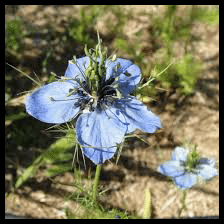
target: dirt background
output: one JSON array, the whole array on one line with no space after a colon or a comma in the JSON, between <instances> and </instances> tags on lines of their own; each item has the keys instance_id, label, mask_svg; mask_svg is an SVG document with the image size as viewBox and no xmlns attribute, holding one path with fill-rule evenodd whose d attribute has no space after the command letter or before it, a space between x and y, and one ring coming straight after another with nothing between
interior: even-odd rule
<instances>
[{"instance_id":1,"label":"dirt background","mask_svg":"<svg viewBox=\"0 0 224 224\"><path fill-rule=\"evenodd\" d=\"M129 142L124 148L117 166L114 159L103 166L101 178L102 185L109 190L102 200L106 207L115 207L136 213L141 216L143 215L145 189L150 189L152 193L153 207L153 216L158 218L176 217L180 204L180 194L167 179L158 175L155 170L160 162L169 158L174 147L186 140L192 141L202 155L209 155L217 161L217 168L219 163L219 25L209 26L205 24L197 23L193 25L192 32L201 38L194 45L195 56L205 62L205 67L199 78L195 92L192 96L179 97L175 94L169 95L169 91L156 106L150 108L161 117L163 128L154 135L145 135L146 144L139 141ZM10 167L7 162L6 173L6 196L5 205L6 213L14 214L37 218L65 218L64 208L69 208L74 213L81 210L75 201L69 200L69 192L73 192L74 188L55 183L59 181L66 184L72 184L74 180L73 174L68 172L53 179L43 178L41 171L15 193L10 194L9 185L13 173L8 171ZM33 6L24 6L6 7L6 19L17 16L32 24L44 37L44 31L53 29L57 32L63 33L69 16L77 17L81 6ZM54 49L54 64L49 62L49 70L63 74L66 64L58 68L57 61L71 59L72 55L80 53L81 46L75 46L74 51L70 49L68 54L61 46L57 38L48 40L43 37L39 40L38 47L30 37L24 40L24 48L14 65L25 67L29 73L35 71L38 75L38 64L41 59L43 50L49 45ZM182 216L210 216L219 215L219 180L217 176L213 181L194 187L188 191L187 200L188 209ZM135 40L134 32L147 30L152 25L145 15L137 16L141 10L163 12L164 6L122 6L125 10L132 9L134 13L131 19L125 24L124 29L128 38ZM108 13L97 22L97 28L103 37L109 37L104 21L112 18ZM147 31L147 36L142 35L142 47L151 48L150 37ZM18 156L24 159L24 154L28 161L32 161L36 154L31 149L29 154L20 152ZM50 143L45 135L42 142L38 143L40 147ZM177 56L181 56L183 51L182 46L177 46ZM6 157L11 159L18 155L11 156L10 152L6 149ZM153 60L153 54L149 54L144 60ZM15 124L6 123L6 132L10 126ZM31 121L34 128L37 121ZM43 124L38 131L45 128ZM6 142L11 140L6 137ZM185 10L184 5L181 10ZM91 163L87 161L87 165Z\"/></svg>"}]
</instances>

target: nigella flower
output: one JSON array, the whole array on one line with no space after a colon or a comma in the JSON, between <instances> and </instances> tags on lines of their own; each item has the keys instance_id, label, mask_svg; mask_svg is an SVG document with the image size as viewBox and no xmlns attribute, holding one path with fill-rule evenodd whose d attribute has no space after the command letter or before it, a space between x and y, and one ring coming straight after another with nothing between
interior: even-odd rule
<instances>
[{"instance_id":1,"label":"nigella flower","mask_svg":"<svg viewBox=\"0 0 224 224\"><path fill-rule=\"evenodd\" d=\"M150 133L154 133L157 129L161 127L160 118L152 113L146 106L133 96L130 95L135 89L140 81L141 76L141 72L140 68L129 60L118 58L105 58L105 53L101 51L100 45L94 50L86 52L87 56L69 61L65 76L59 79L38 89L28 96L25 104L27 112L38 120L48 123L58 124L74 120L76 129L77 139L84 154L96 164L102 164L106 160L112 158L116 151L117 145L123 142L125 135L137 129Z\"/></svg>"},{"instance_id":2,"label":"nigella flower","mask_svg":"<svg viewBox=\"0 0 224 224\"><path fill-rule=\"evenodd\" d=\"M211 179L213 177L218 175L217 169L215 167L215 162L211 159L200 157L199 156L196 150L189 151L184 148L180 147L176 147L172 154L172 159L166 162L159 166L157 170L162 174L171 177L177 186L181 189L185 189L190 188L194 185L199 181L203 181Z\"/></svg>"}]
</instances>

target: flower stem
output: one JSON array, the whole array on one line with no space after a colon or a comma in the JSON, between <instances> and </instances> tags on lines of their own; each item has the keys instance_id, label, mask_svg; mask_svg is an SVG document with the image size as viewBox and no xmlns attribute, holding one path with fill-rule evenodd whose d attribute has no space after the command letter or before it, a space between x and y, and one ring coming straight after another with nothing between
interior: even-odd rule
<instances>
[{"instance_id":1,"label":"flower stem","mask_svg":"<svg viewBox=\"0 0 224 224\"><path fill-rule=\"evenodd\" d=\"M178 218L180 218L183 211L186 210L187 210L186 199L187 194L187 190L182 190L182 196L180 200L181 206L178 212Z\"/></svg>"},{"instance_id":2,"label":"flower stem","mask_svg":"<svg viewBox=\"0 0 224 224\"><path fill-rule=\"evenodd\" d=\"M94 203L96 203L96 199L98 191L98 187L100 176L101 169L101 165L97 165L96 170L95 176L94 180L93 189L92 199Z\"/></svg>"},{"instance_id":3,"label":"flower stem","mask_svg":"<svg viewBox=\"0 0 224 224\"><path fill-rule=\"evenodd\" d=\"M145 193L144 208L144 214L143 218L146 219L151 219L152 217L152 198L151 191L147 189L145 189Z\"/></svg>"}]
</instances>

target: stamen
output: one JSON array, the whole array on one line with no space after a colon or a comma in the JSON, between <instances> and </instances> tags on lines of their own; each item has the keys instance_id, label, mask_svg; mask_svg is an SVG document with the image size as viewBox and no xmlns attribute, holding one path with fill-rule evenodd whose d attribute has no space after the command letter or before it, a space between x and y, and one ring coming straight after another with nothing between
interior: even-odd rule
<instances>
[{"instance_id":1,"label":"stamen","mask_svg":"<svg viewBox=\"0 0 224 224\"><path fill-rule=\"evenodd\" d=\"M87 81L86 78L85 74L81 68L79 66L77 62L75 62L75 64L81 73L82 77L83 76L86 81Z\"/></svg>"},{"instance_id":2,"label":"stamen","mask_svg":"<svg viewBox=\"0 0 224 224\"><path fill-rule=\"evenodd\" d=\"M67 98L68 97L78 92L79 91L75 88L76 89L69 89L69 93L67 94Z\"/></svg>"},{"instance_id":3,"label":"stamen","mask_svg":"<svg viewBox=\"0 0 224 224\"><path fill-rule=\"evenodd\" d=\"M73 101L79 98L77 97L70 99L65 99L67 98L63 99L56 99L50 96L49 99L49 100L54 102L59 101L69 101L69 100Z\"/></svg>"},{"instance_id":4,"label":"stamen","mask_svg":"<svg viewBox=\"0 0 224 224\"><path fill-rule=\"evenodd\" d=\"M50 100L52 101L56 101L53 97L49 97Z\"/></svg>"}]
</instances>

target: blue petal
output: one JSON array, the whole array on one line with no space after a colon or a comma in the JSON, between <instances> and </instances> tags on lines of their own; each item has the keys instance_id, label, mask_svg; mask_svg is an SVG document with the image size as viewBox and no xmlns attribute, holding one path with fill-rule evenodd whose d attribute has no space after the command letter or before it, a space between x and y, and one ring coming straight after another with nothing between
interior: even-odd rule
<instances>
[{"instance_id":1,"label":"blue petal","mask_svg":"<svg viewBox=\"0 0 224 224\"><path fill-rule=\"evenodd\" d=\"M85 80L84 74L86 69L88 68L90 61L89 57L84 57L77 59L77 61L75 64L70 60L67 68L65 72L65 76L68 77L72 78L76 78L80 80Z\"/></svg>"},{"instance_id":2,"label":"blue petal","mask_svg":"<svg viewBox=\"0 0 224 224\"><path fill-rule=\"evenodd\" d=\"M141 77L141 71L139 67L131 62L132 61L120 58L117 58L114 62L108 61L106 61L107 70L106 73L106 79L108 79L111 77L115 77L113 78L119 77L118 82L119 89L124 96L126 96L135 90L136 86L140 81ZM119 63L119 65L121 66L117 67Z\"/></svg>"},{"instance_id":3,"label":"blue petal","mask_svg":"<svg viewBox=\"0 0 224 224\"><path fill-rule=\"evenodd\" d=\"M61 123L67 122L76 116L80 109L73 105L78 101L78 95L74 94L70 96L68 96L70 90L76 88L76 82L56 81L58 82L53 82L42 87L37 90L27 97L25 104L26 109L28 113L37 119L43 122L56 124Z\"/></svg>"},{"instance_id":4,"label":"blue petal","mask_svg":"<svg viewBox=\"0 0 224 224\"><path fill-rule=\"evenodd\" d=\"M125 96L127 96L127 95L135 90L136 86L140 81L141 77L141 71L139 67L131 62L132 61L120 58L118 58L114 61L108 60L105 61L106 71L106 80L107 80L112 77L114 78L119 77L118 82L119 89L121 93ZM65 73L65 76L68 77L72 78L76 78L80 80L85 80L85 78L84 74L86 69L88 68L90 61L89 57L85 56L87 57L78 58L76 63L73 63L73 61L69 61L69 64ZM100 61L100 58L98 58L98 61Z\"/></svg>"},{"instance_id":5,"label":"blue petal","mask_svg":"<svg viewBox=\"0 0 224 224\"><path fill-rule=\"evenodd\" d=\"M121 113L124 115L126 123L128 123L128 129L127 133L133 132L137 129L150 133L154 133L157 129L161 128L161 123L160 118L153 113L149 110L147 108L143 103L133 97L128 97L130 98L121 99L116 101L117 108L120 108Z\"/></svg>"},{"instance_id":6,"label":"blue petal","mask_svg":"<svg viewBox=\"0 0 224 224\"><path fill-rule=\"evenodd\" d=\"M172 160L177 160L186 161L188 153L188 151L184 148L180 147L176 147L172 153Z\"/></svg>"},{"instance_id":7,"label":"blue petal","mask_svg":"<svg viewBox=\"0 0 224 224\"><path fill-rule=\"evenodd\" d=\"M116 151L116 147L106 148L100 149L94 148L88 147L90 148L82 148L82 150L85 156L86 156L93 161L96 165L98 164L102 164L107 160L112 158Z\"/></svg>"},{"instance_id":8,"label":"blue petal","mask_svg":"<svg viewBox=\"0 0 224 224\"><path fill-rule=\"evenodd\" d=\"M208 180L218 175L218 171L217 170L213 165L201 164L197 166L196 171L198 175L199 176L203 179L201 180Z\"/></svg>"},{"instance_id":9,"label":"blue petal","mask_svg":"<svg viewBox=\"0 0 224 224\"><path fill-rule=\"evenodd\" d=\"M207 157L203 157L201 158L200 159L199 164L212 166L213 168L215 165L215 160L206 158Z\"/></svg>"},{"instance_id":10,"label":"blue petal","mask_svg":"<svg viewBox=\"0 0 224 224\"><path fill-rule=\"evenodd\" d=\"M197 183L197 179L198 179L197 175L190 172L186 172L184 175L178 176L174 178L174 181L177 186L182 189L186 189L190 188Z\"/></svg>"},{"instance_id":11,"label":"blue petal","mask_svg":"<svg viewBox=\"0 0 224 224\"><path fill-rule=\"evenodd\" d=\"M184 174L184 167L180 165L180 162L179 161L175 161L172 160L168 161L164 163L157 168L157 171L166 176L175 177L180 176Z\"/></svg>"},{"instance_id":12,"label":"blue petal","mask_svg":"<svg viewBox=\"0 0 224 224\"><path fill-rule=\"evenodd\" d=\"M122 114L119 114L117 108L109 108L111 109L104 110L100 112L97 110L93 111L95 112L81 114L76 123L77 136L79 143L83 146L89 146L95 148L101 149L113 147L122 142L127 129L127 127L124 123L124 118Z\"/></svg>"},{"instance_id":13,"label":"blue petal","mask_svg":"<svg viewBox=\"0 0 224 224\"><path fill-rule=\"evenodd\" d=\"M131 66L133 64L130 60L119 58L118 57L115 61L107 60L106 61L106 69L107 67L106 74L106 79L108 79L112 77L114 77L114 78L125 72L129 66Z\"/></svg>"}]
</instances>

